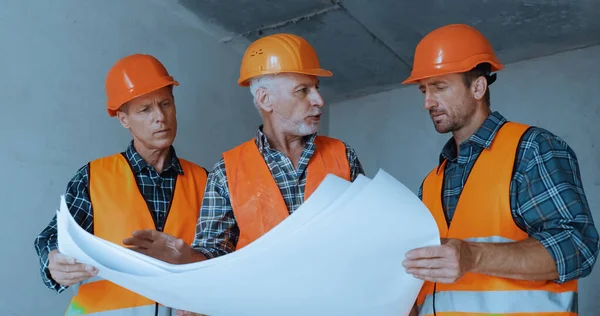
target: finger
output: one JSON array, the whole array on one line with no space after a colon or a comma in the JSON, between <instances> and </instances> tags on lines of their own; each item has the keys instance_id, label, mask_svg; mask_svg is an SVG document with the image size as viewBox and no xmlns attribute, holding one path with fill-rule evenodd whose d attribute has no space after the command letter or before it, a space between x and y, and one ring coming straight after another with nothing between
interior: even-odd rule
<instances>
[{"instance_id":1,"label":"finger","mask_svg":"<svg viewBox=\"0 0 600 316\"><path fill-rule=\"evenodd\" d=\"M413 276L416 278L426 281L440 283L450 284L455 282L455 279L453 278L447 278L433 277L424 275L414 274Z\"/></svg>"},{"instance_id":2,"label":"finger","mask_svg":"<svg viewBox=\"0 0 600 316\"><path fill-rule=\"evenodd\" d=\"M90 272L86 271L77 271L79 272L63 273L61 279L69 281L77 281L82 279L86 279L91 277L95 275L94 274Z\"/></svg>"},{"instance_id":3,"label":"finger","mask_svg":"<svg viewBox=\"0 0 600 316\"><path fill-rule=\"evenodd\" d=\"M407 273L415 275L423 276L431 278L446 279L456 279L459 274L457 270L445 268L440 268L438 269L407 269Z\"/></svg>"},{"instance_id":4,"label":"finger","mask_svg":"<svg viewBox=\"0 0 600 316\"><path fill-rule=\"evenodd\" d=\"M441 258L437 258L433 259L424 259L408 260L404 260L402 264L405 268L410 269L416 269L421 268L432 269L443 268L444 266L445 261Z\"/></svg>"},{"instance_id":5,"label":"finger","mask_svg":"<svg viewBox=\"0 0 600 316\"><path fill-rule=\"evenodd\" d=\"M89 278L93 276L91 273L87 272L79 272L69 273L58 271L51 271L51 277L58 283L62 285L71 285L77 283L81 281Z\"/></svg>"},{"instance_id":6,"label":"finger","mask_svg":"<svg viewBox=\"0 0 600 316\"><path fill-rule=\"evenodd\" d=\"M71 286L75 284L79 283L86 280L90 278L89 276L87 276L83 277L74 279L61 279L57 280L55 279L56 282L64 286Z\"/></svg>"},{"instance_id":7,"label":"finger","mask_svg":"<svg viewBox=\"0 0 600 316\"><path fill-rule=\"evenodd\" d=\"M430 246L428 247L417 248L412 250L411 250L406 253L406 257L409 259L417 259L432 258L436 258L442 256L440 255L443 251L443 248L440 246Z\"/></svg>"},{"instance_id":8,"label":"finger","mask_svg":"<svg viewBox=\"0 0 600 316\"><path fill-rule=\"evenodd\" d=\"M150 240L154 240L158 239L162 235L158 231L150 229L145 229L143 230L137 230L132 233L132 236L137 238Z\"/></svg>"},{"instance_id":9,"label":"finger","mask_svg":"<svg viewBox=\"0 0 600 316\"><path fill-rule=\"evenodd\" d=\"M50 270L57 271L65 273L86 272L90 272L91 273L96 271L97 270L93 267L82 263L78 263L74 264L61 264L53 265L52 267L48 266Z\"/></svg>"},{"instance_id":10,"label":"finger","mask_svg":"<svg viewBox=\"0 0 600 316\"><path fill-rule=\"evenodd\" d=\"M132 246L140 248L151 248L152 244L152 241L148 239L135 237L131 237L123 240L123 244L128 246Z\"/></svg>"},{"instance_id":11,"label":"finger","mask_svg":"<svg viewBox=\"0 0 600 316\"><path fill-rule=\"evenodd\" d=\"M59 252L57 252L53 255L52 262L58 264L75 264L76 262L76 260L72 257L65 255Z\"/></svg>"}]
</instances>

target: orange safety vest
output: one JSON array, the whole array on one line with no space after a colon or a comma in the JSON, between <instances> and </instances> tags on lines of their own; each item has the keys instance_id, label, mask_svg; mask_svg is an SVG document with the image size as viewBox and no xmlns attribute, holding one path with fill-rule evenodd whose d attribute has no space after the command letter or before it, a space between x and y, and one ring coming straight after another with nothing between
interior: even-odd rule
<instances>
[{"instance_id":1,"label":"orange safety vest","mask_svg":"<svg viewBox=\"0 0 600 316\"><path fill-rule=\"evenodd\" d=\"M223 154L232 207L237 224L240 231L236 249L240 249L260 237L273 228L289 216L289 211L278 187L254 140L250 140L228 151ZM350 182L350 168L344 143L336 139L318 135L315 139L315 151L309 161L307 169L307 176L304 195L304 200L308 199L327 174L333 174Z\"/></svg>"},{"instance_id":2,"label":"orange safety vest","mask_svg":"<svg viewBox=\"0 0 600 316\"><path fill-rule=\"evenodd\" d=\"M133 173L129 164L123 155L117 154L92 161L89 165L89 191L94 212L93 217L94 235L124 247L122 241L130 236L134 230L145 229L156 229L155 225L147 204L140 192ZM81 283L66 312L65 316L90 314L99 315L170 315L170 309L131 291L99 277L94 277ZM207 178L206 170L186 160L179 159L184 173L177 176L170 208L164 229L164 233L183 239L190 245L193 240Z\"/></svg>"},{"instance_id":3,"label":"orange safety vest","mask_svg":"<svg viewBox=\"0 0 600 316\"><path fill-rule=\"evenodd\" d=\"M432 170L426 178L423 185L423 201L435 218L441 237L459 239L474 242L515 242L529 238L528 234L519 228L515 223L512 216L509 193L516 153L522 136L529 126L508 122L497 133L490 147L483 150L476 162L463 189L450 226L448 228L441 200L444 177L445 161L436 169ZM577 280L560 284L550 281L525 281L473 273L467 273L453 284L425 282L417 298L419 315L434 315L434 302L436 315L505 315L517 316L526 315L577 315Z\"/></svg>"}]
</instances>

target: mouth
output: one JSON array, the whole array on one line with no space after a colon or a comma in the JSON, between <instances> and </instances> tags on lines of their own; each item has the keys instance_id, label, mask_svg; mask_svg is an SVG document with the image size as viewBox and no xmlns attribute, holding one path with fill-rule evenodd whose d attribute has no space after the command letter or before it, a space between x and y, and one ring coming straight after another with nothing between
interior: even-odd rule
<instances>
[{"instance_id":1,"label":"mouth","mask_svg":"<svg viewBox=\"0 0 600 316\"><path fill-rule=\"evenodd\" d=\"M156 134L154 135L158 134L160 135L165 134L171 130L169 129L165 129L157 131L156 131L152 134Z\"/></svg>"},{"instance_id":2,"label":"mouth","mask_svg":"<svg viewBox=\"0 0 600 316\"><path fill-rule=\"evenodd\" d=\"M319 113L319 114L310 116L308 117L316 120L320 120L321 114Z\"/></svg>"},{"instance_id":3,"label":"mouth","mask_svg":"<svg viewBox=\"0 0 600 316\"><path fill-rule=\"evenodd\" d=\"M431 113L430 116L432 120L438 119L439 118L445 114L443 112L439 112L437 113Z\"/></svg>"}]
</instances>

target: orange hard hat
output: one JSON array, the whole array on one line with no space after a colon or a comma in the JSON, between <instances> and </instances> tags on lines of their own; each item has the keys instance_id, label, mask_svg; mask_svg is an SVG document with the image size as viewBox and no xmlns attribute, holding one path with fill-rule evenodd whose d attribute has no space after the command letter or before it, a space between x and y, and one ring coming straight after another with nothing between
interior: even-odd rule
<instances>
[{"instance_id":1,"label":"orange hard hat","mask_svg":"<svg viewBox=\"0 0 600 316\"><path fill-rule=\"evenodd\" d=\"M163 64L154 57L150 55L142 54L134 54L125 57L116 62L112 68L108 72L105 85L107 100L107 111L111 117L115 116L118 109L127 102L137 97L169 85L179 85L167 71Z\"/></svg>"},{"instance_id":2,"label":"orange hard hat","mask_svg":"<svg viewBox=\"0 0 600 316\"><path fill-rule=\"evenodd\" d=\"M401 84L408 84L415 83L422 79L446 74L466 72L474 68L481 63L489 63L491 67L490 71L494 72L504 68L496 56L490 43L484 35L476 29L468 25L462 24L450 24L434 30L428 34L420 41L415 50L413 68L410 76Z\"/></svg>"},{"instance_id":3,"label":"orange hard hat","mask_svg":"<svg viewBox=\"0 0 600 316\"><path fill-rule=\"evenodd\" d=\"M303 38L299 36L291 34L280 33L263 37L253 42L246 50L242 59L240 70L240 76L237 83L241 86L249 86L249 80L254 77L262 75L288 72L311 75L326 77L332 76L332 72L324 69L321 69L317 54L311 45Z\"/></svg>"}]
</instances>

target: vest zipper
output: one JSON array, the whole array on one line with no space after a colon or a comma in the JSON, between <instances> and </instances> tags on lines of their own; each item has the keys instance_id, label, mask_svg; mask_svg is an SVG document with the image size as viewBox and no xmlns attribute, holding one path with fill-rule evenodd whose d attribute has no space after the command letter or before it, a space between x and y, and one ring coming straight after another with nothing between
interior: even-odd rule
<instances>
[{"instance_id":1,"label":"vest zipper","mask_svg":"<svg viewBox=\"0 0 600 316\"><path fill-rule=\"evenodd\" d=\"M158 230L158 226L157 228L156 225L157 223L153 221L155 225L155 229L156 229L161 232L163 232L167 222L168 217L172 203L175 193L175 189L177 181L177 175L174 180L174 182L172 194L171 199L169 203L165 217L165 220L162 229ZM135 170L134 172L133 167L127 158L126 154L123 151L121 154L126 160L133 174L135 175ZM143 192L140 189L140 184L138 181L137 177L134 176L138 189L141 195L143 196ZM158 315L159 311L159 305L156 301L155 304L155 316L160 316ZM146 204L150 213L153 209L152 205L147 201L146 200Z\"/></svg>"}]
</instances>

